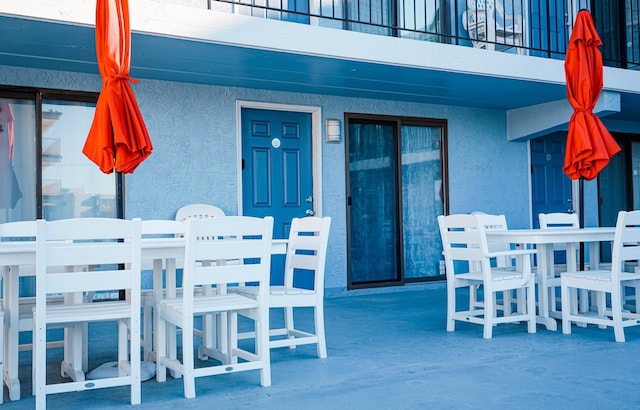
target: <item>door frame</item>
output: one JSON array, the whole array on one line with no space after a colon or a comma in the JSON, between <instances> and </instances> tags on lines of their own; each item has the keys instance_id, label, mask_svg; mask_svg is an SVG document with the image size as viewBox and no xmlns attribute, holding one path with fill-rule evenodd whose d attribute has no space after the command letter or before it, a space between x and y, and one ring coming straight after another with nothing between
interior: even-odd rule
<instances>
[{"instance_id":1,"label":"door frame","mask_svg":"<svg viewBox=\"0 0 640 410\"><path fill-rule=\"evenodd\" d=\"M243 108L309 113L312 118L311 130L312 134L311 138L312 162L312 177L314 205L315 215L321 217L323 213L321 190L322 182L322 145L321 108L318 106L312 106L274 103L242 100L236 100L236 135L237 157L236 162L238 215L243 215L243 195L242 172L242 140L241 117Z\"/></svg>"}]
</instances>

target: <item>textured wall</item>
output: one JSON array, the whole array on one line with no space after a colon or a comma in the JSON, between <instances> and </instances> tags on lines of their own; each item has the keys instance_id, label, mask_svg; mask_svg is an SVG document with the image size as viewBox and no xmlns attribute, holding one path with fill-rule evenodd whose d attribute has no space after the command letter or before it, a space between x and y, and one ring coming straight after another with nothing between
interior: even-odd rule
<instances>
[{"instance_id":1,"label":"textured wall","mask_svg":"<svg viewBox=\"0 0 640 410\"><path fill-rule=\"evenodd\" d=\"M527 143L506 141L506 116L504 112L456 107L291 93L144 80L133 87L154 145L153 154L125 179L125 198L126 218L173 218L177 209L186 203L203 202L219 205L226 213L233 214L238 211L236 168L235 160L237 155L235 105L237 100L321 106L323 118L343 118L345 112L438 118L448 119L450 212L454 213L477 210L506 214L510 227L529 227L529 193ZM333 218L326 273L327 294L342 294L346 287L346 243L345 160L343 144L322 144L323 214ZM0 66L0 84L91 91L100 91L100 76Z\"/></svg>"}]
</instances>

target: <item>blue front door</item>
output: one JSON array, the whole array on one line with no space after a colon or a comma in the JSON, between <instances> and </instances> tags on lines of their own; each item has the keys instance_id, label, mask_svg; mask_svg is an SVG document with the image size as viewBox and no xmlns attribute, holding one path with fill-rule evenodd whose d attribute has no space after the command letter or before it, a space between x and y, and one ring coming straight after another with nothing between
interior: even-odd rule
<instances>
[{"instance_id":1,"label":"blue front door","mask_svg":"<svg viewBox=\"0 0 640 410\"><path fill-rule=\"evenodd\" d=\"M242 150L242 197L243 215L258 216L274 216L274 238L287 238L292 218L305 216L314 211L312 160L312 121L310 113L243 108L241 114ZM280 284L278 271L282 269L284 257L273 257L272 284Z\"/></svg>"},{"instance_id":2,"label":"blue front door","mask_svg":"<svg viewBox=\"0 0 640 410\"><path fill-rule=\"evenodd\" d=\"M565 212L573 212L571 181L564 172L564 157L566 141L566 132L559 132L530 141L531 159L532 207L534 228L539 228L538 213Z\"/></svg>"}]
</instances>

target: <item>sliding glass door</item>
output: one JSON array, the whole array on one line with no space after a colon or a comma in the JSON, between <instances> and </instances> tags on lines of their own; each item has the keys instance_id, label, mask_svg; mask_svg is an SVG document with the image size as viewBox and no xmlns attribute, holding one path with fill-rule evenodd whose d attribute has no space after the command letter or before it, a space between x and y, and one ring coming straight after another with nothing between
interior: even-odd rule
<instances>
[{"instance_id":1,"label":"sliding glass door","mask_svg":"<svg viewBox=\"0 0 640 410\"><path fill-rule=\"evenodd\" d=\"M347 115L347 133L348 179L347 183L348 215L349 288L399 284L440 277L439 262L441 258L441 246L436 217L445 211L444 154L446 122L429 120L359 115Z\"/></svg>"}]
</instances>

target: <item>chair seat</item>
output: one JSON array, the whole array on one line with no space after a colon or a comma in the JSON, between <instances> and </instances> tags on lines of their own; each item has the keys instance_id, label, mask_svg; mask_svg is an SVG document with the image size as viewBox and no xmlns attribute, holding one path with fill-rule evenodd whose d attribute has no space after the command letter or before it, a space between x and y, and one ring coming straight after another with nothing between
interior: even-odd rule
<instances>
[{"instance_id":1,"label":"chair seat","mask_svg":"<svg viewBox=\"0 0 640 410\"><path fill-rule=\"evenodd\" d=\"M58 324L74 322L112 320L129 317L131 308L129 303L125 301L117 301L115 302L102 302L75 304L57 304L47 308L47 318L46 320L48 324Z\"/></svg>"},{"instance_id":2,"label":"chair seat","mask_svg":"<svg viewBox=\"0 0 640 410\"><path fill-rule=\"evenodd\" d=\"M276 285L277 286L270 286L270 294L275 296L276 295L313 295L317 293L313 290L303 288L291 287L280 286ZM245 295L255 295L257 292L257 288L253 286L241 286L237 287L228 289L231 292L237 293Z\"/></svg>"},{"instance_id":3,"label":"chair seat","mask_svg":"<svg viewBox=\"0 0 640 410\"><path fill-rule=\"evenodd\" d=\"M491 275L492 281L500 281L516 279L522 279L522 273L508 270L498 269L493 269ZM456 280L473 280L481 282L484 280L482 272L471 272L469 273L456 274Z\"/></svg>"},{"instance_id":4,"label":"chair seat","mask_svg":"<svg viewBox=\"0 0 640 410\"><path fill-rule=\"evenodd\" d=\"M225 312L235 310L253 309L259 306L255 299L238 294L230 293L231 294L204 296L198 296L194 297L193 311L194 315L208 313ZM169 299L164 299L158 303L158 308L162 310L166 310L177 313L181 313L183 306L182 298L173 298Z\"/></svg>"},{"instance_id":5,"label":"chair seat","mask_svg":"<svg viewBox=\"0 0 640 410\"><path fill-rule=\"evenodd\" d=\"M294 287L276 286L271 286L270 290L270 294L275 295L305 295L314 294L316 293L312 290L301 288Z\"/></svg>"},{"instance_id":6,"label":"chair seat","mask_svg":"<svg viewBox=\"0 0 640 410\"><path fill-rule=\"evenodd\" d=\"M589 280L594 280L599 281L610 282L612 279L610 271L600 270L595 271L573 272L567 272L563 273L563 276L570 278ZM625 272L621 272L620 279L621 281L636 280L640 280L640 273Z\"/></svg>"}]
</instances>

